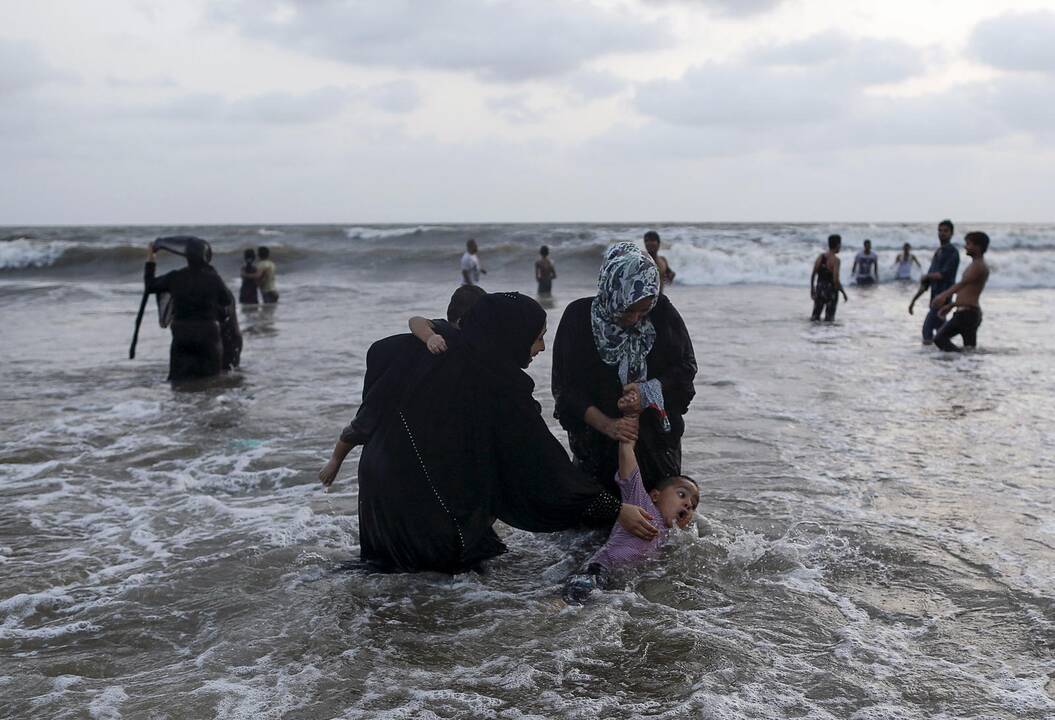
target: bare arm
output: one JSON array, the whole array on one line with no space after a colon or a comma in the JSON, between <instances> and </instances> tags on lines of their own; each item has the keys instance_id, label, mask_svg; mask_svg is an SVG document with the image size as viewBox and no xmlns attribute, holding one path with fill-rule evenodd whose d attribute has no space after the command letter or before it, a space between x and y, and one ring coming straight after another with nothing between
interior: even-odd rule
<instances>
[{"instance_id":1,"label":"bare arm","mask_svg":"<svg viewBox=\"0 0 1055 720\"><path fill-rule=\"evenodd\" d=\"M354 446L338 439L330 459L320 471L318 476L324 487L329 488L335 480L337 475L344 460Z\"/></svg>"},{"instance_id":2,"label":"bare arm","mask_svg":"<svg viewBox=\"0 0 1055 720\"><path fill-rule=\"evenodd\" d=\"M407 322L411 333L425 344L429 351L436 355L447 351L447 346L444 338L439 334L434 332L434 328L432 324L428 319L418 316L414 316Z\"/></svg>"},{"instance_id":3,"label":"bare arm","mask_svg":"<svg viewBox=\"0 0 1055 720\"><path fill-rule=\"evenodd\" d=\"M841 284L840 273L841 260L836 256L834 260L833 277L835 289L842 294L844 301L848 301L848 297L844 289Z\"/></svg>"},{"instance_id":4,"label":"bare arm","mask_svg":"<svg viewBox=\"0 0 1055 720\"><path fill-rule=\"evenodd\" d=\"M620 477L625 480L631 477L638 468L635 451L635 442L621 440L619 444L618 457L618 465ZM632 422L632 427L636 430L639 422L637 417L626 418Z\"/></svg>"},{"instance_id":5,"label":"bare arm","mask_svg":"<svg viewBox=\"0 0 1055 720\"><path fill-rule=\"evenodd\" d=\"M810 279L811 291L811 297L815 297L815 288L816 278L818 273L821 257L819 256L815 261L811 275Z\"/></svg>"},{"instance_id":6,"label":"bare arm","mask_svg":"<svg viewBox=\"0 0 1055 720\"><path fill-rule=\"evenodd\" d=\"M627 418L614 419L609 417L596 406L591 405L587 409L583 418L585 423L602 434L614 440L636 442L638 433L636 423L627 422Z\"/></svg>"}]
</instances>

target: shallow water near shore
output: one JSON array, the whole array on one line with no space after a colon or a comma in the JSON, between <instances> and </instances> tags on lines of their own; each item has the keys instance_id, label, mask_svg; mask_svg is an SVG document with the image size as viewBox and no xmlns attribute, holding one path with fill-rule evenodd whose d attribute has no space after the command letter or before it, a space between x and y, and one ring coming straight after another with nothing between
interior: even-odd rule
<instances>
[{"instance_id":1,"label":"shallow water near shore","mask_svg":"<svg viewBox=\"0 0 1055 720\"><path fill-rule=\"evenodd\" d=\"M10 717L243 718L853 718L1050 718L1055 716L1055 386L1051 370L1055 290L995 287L985 292L978 351L953 356L919 346L920 317L905 312L915 287L893 283L850 292L834 324L811 324L808 290L778 285L674 286L669 293L692 333L700 368L684 441L684 468L702 483L699 525L674 536L660 563L618 578L617 587L583 608L567 608L558 599L560 583L604 538L596 533L536 535L499 526L511 551L478 572L459 576L371 574L359 565L354 452L330 493L322 492L315 476L357 404L368 343L403 329L409 314L441 315L453 286L442 271L392 277L291 267L279 277L280 305L240 313L246 346L241 371L216 381L174 391L165 381L168 339L148 312L135 361L125 359L140 288L136 276L82 280L32 272L0 276L5 332L0 382L0 691ZM549 316L550 340L566 303L593 292L588 272L559 275ZM563 441L552 415L548 349L530 368L546 420ZM485 287L531 291L530 264L523 273L498 267Z\"/></svg>"}]
</instances>

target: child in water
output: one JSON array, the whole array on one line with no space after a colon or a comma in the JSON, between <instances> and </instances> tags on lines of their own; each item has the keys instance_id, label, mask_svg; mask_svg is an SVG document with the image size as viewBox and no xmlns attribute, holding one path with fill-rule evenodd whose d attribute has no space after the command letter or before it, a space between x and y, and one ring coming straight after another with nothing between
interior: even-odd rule
<instances>
[{"instance_id":1,"label":"child in water","mask_svg":"<svg viewBox=\"0 0 1055 720\"><path fill-rule=\"evenodd\" d=\"M616 478L620 491L622 502L637 505L650 515L651 520L659 519L657 531L649 541L630 534L617 523L604 546L589 559L585 573L572 576L566 581L562 596L568 604L583 604L595 588L604 589L610 571L635 566L656 555L660 546L665 542L671 528L685 528L693 521L699 501L699 491L696 482L687 476L672 476L663 480L650 492L645 491L637 461L634 442L620 442L618 451L619 467ZM628 397L627 402L634 402L636 398Z\"/></svg>"},{"instance_id":2,"label":"child in water","mask_svg":"<svg viewBox=\"0 0 1055 720\"><path fill-rule=\"evenodd\" d=\"M446 320L438 319L431 320L418 316L411 317L408 322L411 333L425 344L429 351L434 354L440 354L447 351L447 344L445 336L449 336L460 331L460 324L461 320L478 300L487 293L477 285L463 285L453 293L448 307Z\"/></svg>"}]
</instances>

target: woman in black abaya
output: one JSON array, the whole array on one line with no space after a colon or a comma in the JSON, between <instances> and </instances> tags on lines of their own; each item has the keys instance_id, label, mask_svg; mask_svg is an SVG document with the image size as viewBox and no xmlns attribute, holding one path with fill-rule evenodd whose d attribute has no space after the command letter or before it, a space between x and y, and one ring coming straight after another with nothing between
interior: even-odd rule
<instances>
[{"instance_id":1,"label":"woman in black abaya","mask_svg":"<svg viewBox=\"0 0 1055 720\"><path fill-rule=\"evenodd\" d=\"M523 370L544 346L545 312L534 300L517 293L499 293L482 297L463 321L462 337L441 356L417 351L409 362L392 352L374 352L373 362L408 362L410 369L396 373L377 372L363 404L374 407L369 434L356 439L366 443L359 464L359 523L362 560L391 570L461 572L506 550L491 526L497 518L516 528L546 533L578 526L585 521L597 524L619 522L630 531L648 540L655 532L648 515L636 506L623 504L573 465L542 419L540 406L532 399L533 382ZM402 345L386 338L390 350Z\"/></svg>"}]
</instances>

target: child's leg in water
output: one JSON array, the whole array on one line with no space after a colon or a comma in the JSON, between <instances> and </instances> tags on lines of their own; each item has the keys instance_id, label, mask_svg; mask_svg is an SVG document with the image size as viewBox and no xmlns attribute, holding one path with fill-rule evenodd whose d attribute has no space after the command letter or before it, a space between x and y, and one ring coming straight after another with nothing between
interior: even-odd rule
<instances>
[{"instance_id":1,"label":"child's leg in water","mask_svg":"<svg viewBox=\"0 0 1055 720\"><path fill-rule=\"evenodd\" d=\"M586 603L594 589L603 590L607 587L608 574L606 569L598 563L591 563L586 569L585 573L572 575L566 580L562 595L563 600L568 604L582 605Z\"/></svg>"}]
</instances>

